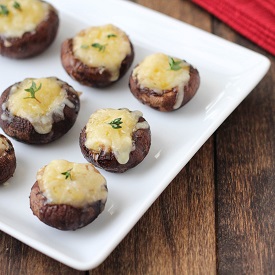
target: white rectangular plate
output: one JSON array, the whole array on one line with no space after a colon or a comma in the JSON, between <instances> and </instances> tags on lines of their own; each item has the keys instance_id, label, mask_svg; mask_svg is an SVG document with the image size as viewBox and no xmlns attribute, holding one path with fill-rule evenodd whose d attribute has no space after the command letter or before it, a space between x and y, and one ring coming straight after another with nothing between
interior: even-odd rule
<instances>
[{"instance_id":1,"label":"white rectangular plate","mask_svg":"<svg viewBox=\"0 0 275 275\"><path fill-rule=\"evenodd\" d=\"M72 85L77 90L83 92L81 99L81 110L76 123L70 132L52 144L41 146L31 146L12 140L17 155L17 168L15 174L6 185L0 187L0 229L45 254L75 269L86 270L96 267L106 258L125 236L170 182L227 117L251 91L266 73L270 65L269 60L263 56L171 18L127 1L109 0L102 1L92 0L75 0L59 1L49 0L59 10L61 23L57 39L48 51L37 57L26 60L11 60L0 56L1 73L0 92L4 91L10 85L27 77L37 77L56 76ZM29 206L29 195L38 169L54 159L65 159L75 162L85 162L78 145L79 133L91 115L97 108L117 108L126 107L132 110L141 110L151 126L152 136L152 145L149 154L141 164L124 174L114 174L101 171L108 181L109 195L105 210L92 224L73 232L63 232L50 227L39 221L32 213ZM100 25L111 23L121 28L128 34L134 45L136 54L133 66L151 53L162 52L184 59L199 69L201 80L201 85L195 97L183 108L171 113L161 113L141 104L133 97L128 88L129 71L127 75L112 87L102 90L85 87L72 80L62 68L60 60L60 46L63 40L73 36L80 30L91 25Z\"/></svg>"}]
</instances>

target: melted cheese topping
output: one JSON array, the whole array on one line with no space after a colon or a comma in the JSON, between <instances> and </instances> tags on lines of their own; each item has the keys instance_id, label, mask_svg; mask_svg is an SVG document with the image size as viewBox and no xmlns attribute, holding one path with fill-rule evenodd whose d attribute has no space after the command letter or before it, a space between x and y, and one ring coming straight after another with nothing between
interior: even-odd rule
<instances>
[{"instance_id":1,"label":"melted cheese topping","mask_svg":"<svg viewBox=\"0 0 275 275\"><path fill-rule=\"evenodd\" d=\"M148 122L138 122L139 118L142 117L142 113L138 111L131 112L127 109L101 109L96 112L90 116L89 120L86 126L86 139L85 146L89 149L97 153L103 151L107 152L112 151L115 156L117 160L120 164L124 164L128 162L130 152L134 150L134 146L132 138L132 133L138 129L142 128L145 129L149 128ZM121 128L115 130L110 123L119 117L122 124L120 124Z\"/></svg>"},{"instance_id":2,"label":"melted cheese topping","mask_svg":"<svg viewBox=\"0 0 275 275\"><path fill-rule=\"evenodd\" d=\"M0 137L0 157L4 154L5 154L6 151L9 147L9 145L5 139Z\"/></svg>"},{"instance_id":3,"label":"melted cheese topping","mask_svg":"<svg viewBox=\"0 0 275 275\"><path fill-rule=\"evenodd\" d=\"M41 134L45 134L50 132L54 121L53 116L62 120L64 119L64 115L63 111L66 104L70 108L75 108L74 104L67 99L67 94L66 90L62 88L62 82L53 77L48 78L42 78L38 79L28 78L17 84L16 84L11 88L8 100L2 104L2 110L8 109L10 116L8 118L4 112L0 117L4 120L12 120L12 116L18 116L26 119L30 121L36 131ZM25 90L30 88L33 82L35 83L37 88L41 85L41 89L35 93L35 98L30 98L31 94Z\"/></svg>"},{"instance_id":4,"label":"melted cheese topping","mask_svg":"<svg viewBox=\"0 0 275 275\"><path fill-rule=\"evenodd\" d=\"M110 24L102 26L96 27L91 27L82 31L75 36L73 40L73 51L76 58L77 58L90 67L98 67L103 69L101 70L107 69L111 74L111 81L117 80L119 76L119 72L121 64L125 57L131 53L131 48L129 40L127 35L123 31L116 27Z\"/></svg>"},{"instance_id":5,"label":"melted cheese topping","mask_svg":"<svg viewBox=\"0 0 275 275\"><path fill-rule=\"evenodd\" d=\"M7 38L14 37L20 37L26 32L30 32L34 31L38 24L47 18L49 11L49 5L40 1L36 0L18 0L19 8L15 8L14 5L15 1L9 0L0 0L0 4L6 7L8 11L8 14L0 14L0 35L1 35Z\"/></svg>"},{"instance_id":6,"label":"melted cheese topping","mask_svg":"<svg viewBox=\"0 0 275 275\"><path fill-rule=\"evenodd\" d=\"M83 164L75 163L64 160L52 160L49 164L38 171L37 176L38 185L43 194L47 199L46 203L53 204L66 204L75 207L83 207L89 204L91 204L100 200L106 201L107 197L107 193L106 180L92 164L84 163ZM66 177L66 173L71 176Z\"/></svg>"},{"instance_id":7,"label":"melted cheese topping","mask_svg":"<svg viewBox=\"0 0 275 275\"><path fill-rule=\"evenodd\" d=\"M141 88L148 88L159 94L163 94L163 90L170 90L178 86L186 85L190 78L189 71L190 67L189 64L177 58L173 58L175 62L181 61L179 70L171 70L169 64L169 56L162 53L157 53L146 57L133 71L133 77L137 78L139 84Z\"/></svg>"}]
</instances>

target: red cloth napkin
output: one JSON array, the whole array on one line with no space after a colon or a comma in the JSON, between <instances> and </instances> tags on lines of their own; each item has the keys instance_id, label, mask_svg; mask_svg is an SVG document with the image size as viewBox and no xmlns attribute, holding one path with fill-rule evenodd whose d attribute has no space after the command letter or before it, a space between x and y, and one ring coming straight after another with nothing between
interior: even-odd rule
<instances>
[{"instance_id":1,"label":"red cloth napkin","mask_svg":"<svg viewBox=\"0 0 275 275\"><path fill-rule=\"evenodd\" d=\"M275 56L275 0L191 0L227 24L238 32Z\"/></svg>"}]
</instances>

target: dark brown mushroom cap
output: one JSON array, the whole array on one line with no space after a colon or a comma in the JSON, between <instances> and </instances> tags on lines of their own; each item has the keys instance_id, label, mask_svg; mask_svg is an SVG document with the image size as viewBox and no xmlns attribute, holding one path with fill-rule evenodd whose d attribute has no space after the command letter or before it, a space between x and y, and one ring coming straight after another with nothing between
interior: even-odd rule
<instances>
[{"instance_id":1,"label":"dark brown mushroom cap","mask_svg":"<svg viewBox=\"0 0 275 275\"><path fill-rule=\"evenodd\" d=\"M70 205L64 204L51 204L47 203L47 198L41 193L37 180L31 189L30 198L30 206L34 214L44 223L52 227L56 228L60 230L74 230L78 229L87 225L97 218L98 216L104 209L106 201L99 200L82 208L77 208Z\"/></svg>"},{"instance_id":2,"label":"dark brown mushroom cap","mask_svg":"<svg viewBox=\"0 0 275 275\"><path fill-rule=\"evenodd\" d=\"M47 49L52 43L56 37L59 25L59 18L57 10L51 5L48 2L49 8L49 13L47 17L41 23L37 25L35 31L28 32L24 33L22 37L5 37L0 35L0 54L9 58L22 59L32 57L37 55L41 53Z\"/></svg>"},{"instance_id":3,"label":"dark brown mushroom cap","mask_svg":"<svg viewBox=\"0 0 275 275\"><path fill-rule=\"evenodd\" d=\"M159 111L166 112L177 110L183 106L193 98L197 91L199 87L200 83L200 78L199 73L197 69L190 65L190 69L189 72L190 78L188 82L184 87L184 94L182 103L177 107L179 108L174 109L175 104L177 101L178 91L178 87L175 87L170 90L163 90L161 94L157 93L153 90L146 87L142 87L136 78L131 74L129 81L129 86L130 90L135 97L142 103L150 107Z\"/></svg>"},{"instance_id":4,"label":"dark brown mushroom cap","mask_svg":"<svg viewBox=\"0 0 275 275\"><path fill-rule=\"evenodd\" d=\"M9 110L7 109L0 108L0 126L7 135L19 141L30 144L45 144L53 141L59 138L69 131L74 124L78 115L80 107L80 102L78 94L70 85L58 79L56 80L63 83L62 88L66 90L68 100L74 104L74 108L71 108L65 105L64 110L64 119L61 119L60 116L54 115L53 118L54 122L52 126L52 130L46 134L40 134L36 132L32 124L27 119L16 116L11 115ZM3 103L7 102L9 97L11 88L18 83L13 84L3 92L0 98L0 107ZM7 117L12 117L12 119L6 119L8 120L1 119L2 114Z\"/></svg>"},{"instance_id":5,"label":"dark brown mushroom cap","mask_svg":"<svg viewBox=\"0 0 275 275\"><path fill-rule=\"evenodd\" d=\"M106 87L117 81L123 77L131 65L133 61L134 57L134 51L132 43L130 42L131 49L131 53L125 57L121 64L119 74L119 78L115 81L111 81L111 74L108 69L96 67L90 67L75 57L73 51L73 39L67 39L62 43L61 52L61 58L62 64L67 73L75 80L84 85L92 87Z\"/></svg>"},{"instance_id":6,"label":"dark brown mushroom cap","mask_svg":"<svg viewBox=\"0 0 275 275\"><path fill-rule=\"evenodd\" d=\"M85 146L86 138L86 125L82 130L80 136L79 142L82 153L86 160L94 165L99 168L101 168L107 171L117 173L123 173L129 169L134 167L141 163L148 153L151 145L151 132L150 127L143 129L138 129L132 133L132 139L134 146L134 150L130 151L129 160L126 164L120 164L117 160L113 152L111 151L108 152L102 149L101 152L95 152L89 149ZM142 122L145 121L144 117L140 117L138 122Z\"/></svg>"}]
</instances>

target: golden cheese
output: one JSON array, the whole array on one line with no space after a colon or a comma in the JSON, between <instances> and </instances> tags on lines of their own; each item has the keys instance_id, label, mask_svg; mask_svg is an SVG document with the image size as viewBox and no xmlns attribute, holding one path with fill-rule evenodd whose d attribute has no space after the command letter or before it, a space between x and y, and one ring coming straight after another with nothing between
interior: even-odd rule
<instances>
[{"instance_id":1,"label":"golden cheese","mask_svg":"<svg viewBox=\"0 0 275 275\"><path fill-rule=\"evenodd\" d=\"M175 62L181 61L179 70L171 70L169 63L169 56L162 53L158 53L147 56L133 71L133 77L137 79L139 84L140 84L141 88L148 88L153 90L157 93L162 94L164 90L170 90L173 88L187 84L190 78L189 71L190 67L189 64L177 58L173 58Z\"/></svg>"},{"instance_id":2,"label":"golden cheese","mask_svg":"<svg viewBox=\"0 0 275 275\"><path fill-rule=\"evenodd\" d=\"M92 164L86 163L76 163L63 160L53 160L47 165L39 170L37 174L37 179L39 187L43 194L47 199L47 204L66 204L75 207L85 207L86 205L91 204L100 200L106 201L107 197L107 193L106 180Z\"/></svg>"},{"instance_id":3,"label":"golden cheese","mask_svg":"<svg viewBox=\"0 0 275 275\"><path fill-rule=\"evenodd\" d=\"M9 0L0 0L0 5L2 5L7 11L4 15L3 12L0 16L0 35L1 35L7 38L14 37L20 37L26 32L30 32L34 31L38 24L47 18L49 11L49 5L40 1L36 0L19 0L15 1ZM17 7L15 3L19 4Z\"/></svg>"},{"instance_id":4,"label":"golden cheese","mask_svg":"<svg viewBox=\"0 0 275 275\"><path fill-rule=\"evenodd\" d=\"M82 61L85 64L91 67L95 67L102 68L102 70L107 69L111 74L111 81L117 80L119 76L119 72L121 64L125 57L131 53L131 49L130 42L127 35L123 31L111 24L108 25L92 27L86 29L77 34L73 39L73 50L75 57Z\"/></svg>"},{"instance_id":5,"label":"golden cheese","mask_svg":"<svg viewBox=\"0 0 275 275\"><path fill-rule=\"evenodd\" d=\"M105 109L100 109L90 116L89 120L86 126L86 139L85 146L89 149L99 154L102 151L108 152L112 151L120 164L124 164L128 162L130 153L134 148L132 137L132 133L138 129L143 128L148 128L149 126L147 122L143 122L139 123L139 118L142 117L142 113L139 111L135 111L131 112L127 109L114 109L109 108ZM120 123L114 123L116 119ZM118 129L115 125L122 127Z\"/></svg>"},{"instance_id":6,"label":"golden cheese","mask_svg":"<svg viewBox=\"0 0 275 275\"><path fill-rule=\"evenodd\" d=\"M54 76L47 78L42 78L36 79L32 78L28 78L17 84L16 84L11 88L8 100L1 106L3 110L8 109L9 111L10 117L6 117L5 112L0 116L4 120L11 120L14 115L29 120L37 132L41 134L45 134L51 132L53 121L53 115L57 116L61 119L64 119L64 115L63 111L66 104L72 109L75 105L67 99L67 94L66 90L62 88L62 82L57 80ZM41 84L41 88L32 97L30 92L25 90L32 87L33 83L35 83L37 90Z\"/></svg>"},{"instance_id":7,"label":"golden cheese","mask_svg":"<svg viewBox=\"0 0 275 275\"><path fill-rule=\"evenodd\" d=\"M9 145L5 139L0 137L0 157L2 156L9 147Z\"/></svg>"}]
</instances>

